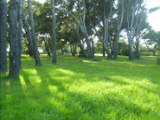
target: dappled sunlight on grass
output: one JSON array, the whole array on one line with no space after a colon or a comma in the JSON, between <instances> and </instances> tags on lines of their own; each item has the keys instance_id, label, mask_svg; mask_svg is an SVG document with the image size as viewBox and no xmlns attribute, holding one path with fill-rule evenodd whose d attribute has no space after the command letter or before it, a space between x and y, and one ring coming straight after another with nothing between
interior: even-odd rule
<instances>
[{"instance_id":1,"label":"dappled sunlight on grass","mask_svg":"<svg viewBox=\"0 0 160 120\"><path fill-rule=\"evenodd\" d=\"M29 73L29 75L37 75L37 73L36 69L23 69L22 71Z\"/></svg>"},{"instance_id":2,"label":"dappled sunlight on grass","mask_svg":"<svg viewBox=\"0 0 160 120\"><path fill-rule=\"evenodd\" d=\"M20 76L20 82L23 89L24 91L27 87L27 86L23 76Z\"/></svg>"},{"instance_id":3,"label":"dappled sunlight on grass","mask_svg":"<svg viewBox=\"0 0 160 120\"><path fill-rule=\"evenodd\" d=\"M57 92L58 91L57 86L49 85L48 86L49 90L52 92Z\"/></svg>"},{"instance_id":4,"label":"dappled sunlight on grass","mask_svg":"<svg viewBox=\"0 0 160 120\"><path fill-rule=\"evenodd\" d=\"M51 65L51 58L45 57L42 58L43 66L39 67L35 67L32 59L24 57L22 61L22 68L20 78L21 79L13 81L9 80L5 80L1 81L1 86L0 93L1 98L0 107L0 117L4 120L12 119L13 120L38 120L42 119L47 120L104 120L108 119L111 120L117 119L128 120L136 120L140 119L151 120L159 120L160 116L160 72L160 67L154 63L154 58L142 58L142 60L138 61L137 60L132 62L128 61L126 57L120 57L118 61L109 60L109 61L101 57L98 57L99 61L87 60L80 58L76 57L64 56L65 57L60 56L58 59L58 65Z\"/></svg>"}]
</instances>

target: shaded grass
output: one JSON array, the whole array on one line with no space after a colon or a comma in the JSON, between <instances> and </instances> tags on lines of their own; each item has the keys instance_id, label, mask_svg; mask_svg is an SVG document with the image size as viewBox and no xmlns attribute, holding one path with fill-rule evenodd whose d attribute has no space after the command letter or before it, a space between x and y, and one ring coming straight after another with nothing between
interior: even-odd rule
<instances>
[{"instance_id":1,"label":"shaded grass","mask_svg":"<svg viewBox=\"0 0 160 120\"><path fill-rule=\"evenodd\" d=\"M51 65L51 58L46 57L42 57L43 67L35 67L33 60L27 57L23 57L21 74L20 79L15 81L7 80L1 80L1 89L0 116L2 120L107 120L105 119L114 120L152 120L160 120L160 66L156 65L156 59L152 57L143 57L139 60L131 61L133 62L128 61L126 57L120 57L118 61L109 61L104 58L98 57L99 61L95 61L87 60L75 57L65 56L58 56L58 65Z\"/></svg>"}]
</instances>

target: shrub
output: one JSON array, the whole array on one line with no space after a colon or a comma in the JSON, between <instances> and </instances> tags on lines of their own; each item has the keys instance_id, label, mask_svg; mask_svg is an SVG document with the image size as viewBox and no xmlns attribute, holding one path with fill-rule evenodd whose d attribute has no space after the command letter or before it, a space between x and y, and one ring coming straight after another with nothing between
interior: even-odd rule
<instances>
[{"instance_id":1,"label":"shrub","mask_svg":"<svg viewBox=\"0 0 160 120\"><path fill-rule=\"evenodd\" d=\"M157 59L157 64L159 64L160 66L160 56L158 56Z\"/></svg>"}]
</instances>

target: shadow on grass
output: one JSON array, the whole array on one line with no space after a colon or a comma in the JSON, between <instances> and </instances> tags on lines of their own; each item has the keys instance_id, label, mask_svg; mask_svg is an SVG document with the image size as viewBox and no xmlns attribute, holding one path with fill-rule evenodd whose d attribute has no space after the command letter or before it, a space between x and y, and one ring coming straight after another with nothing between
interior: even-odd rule
<instances>
[{"instance_id":1,"label":"shadow on grass","mask_svg":"<svg viewBox=\"0 0 160 120\"><path fill-rule=\"evenodd\" d=\"M99 96L87 94L74 92L67 89L64 84L63 81L59 81L57 80L46 71L41 68L37 68L39 69L36 69L37 73L40 77L41 81L40 85L33 90L29 91L33 96L40 96L37 98L33 97L32 100L36 102L37 99L41 99L37 104L37 109L35 106L35 110L40 108L40 110L36 110L37 114L41 114L44 119L60 119L64 120L71 119L89 119L93 120L116 119L122 118L120 119L126 119L130 117L134 119L138 119L142 116L144 116L150 114L150 118L151 117L157 118L160 117L158 113L154 112L154 114L151 114L149 109L147 110L129 100L126 99L122 96L117 95L119 94L114 94L112 93L109 95L102 96L102 98L97 97ZM54 86L58 89L55 91L50 90L48 86ZM30 74L26 72L22 72L25 76L29 76ZM31 81L33 80L27 77L24 77L24 80L28 79ZM104 79L111 80L110 78L106 78ZM118 82L115 84L119 84ZM37 86L36 83L35 86ZM77 88L78 90L78 85Z\"/></svg>"},{"instance_id":2,"label":"shadow on grass","mask_svg":"<svg viewBox=\"0 0 160 120\"><path fill-rule=\"evenodd\" d=\"M62 69L71 71L75 73L77 73L84 74L87 79L87 76L93 76L97 75L101 76L101 74L107 76L108 80L109 80L111 76L124 76L124 77L132 79L136 81L136 80L140 81L144 79L146 79L155 84L160 84L159 78L160 76L160 67L155 64L153 64L153 58L151 60L147 60L150 62L144 62L143 64L143 60L130 62L131 61L112 61L108 60L97 62L92 61L84 59L84 62L79 62L79 60L78 58L74 59L71 59L68 57L64 58L66 59L70 59L67 62L67 64L65 64L61 63L65 61L60 61L60 63L59 67ZM152 63L151 65L147 64L149 63ZM68 67L70 66L75 66L73 67ZM134 79L137 78L139 79ZM91 80L92 82L92 79Z\"/></svg>"},{"instance_id":3,"label":"shadow on grass","mask_svg":"<svg viewBox=\"0 0 160 120\"><path fill-rule=\"evenodd\" d=\"M73 72L73 74L68 74L61 71L56 72L62 72L58 75L66 76L66 79L72 78L71 82L74 82L74 80L79 80L78 77L79 73L84 76L80 79L83 79L92 83L101 81L106 82L111 82L117 85L128 85L129 83L125 81L116 79L113 80L112 76L123 76L127 77L131 79L135 76L141 78L151 79L147 74L148 70L145 71L143 67L139 70L135 72L131 71L130 73L130 69L134 69L138 68L133 65L131 65L129 69L126 64L123 68L116 68L116 64L104 64L85 62L80 62L77 60L71 59L70 61L66 60L64 65L61 60L56 67L49 64L50 68L45 69L46 66L39 67L35 67L32 65L28 65L35 70L33 75L30 71L22 69L22 76L24 81L11 81L3 81L3 88L1 92L3 91L3 94L1 94L2 99L1 108L1 115L4 120L12 119L15 120L38 120L42 119L49 120L76 120L80 119L85 120L123 119L129 119L127 118L136 119L141 119L141 117L146 116L154 119L154 118L158 120L160 116L155 110L146 109L121 95L110 93L99 97L98 95L94 94L72 91L67 88L67 82L63 82L66 80L58 80L56 75L48 74L59 69ZM142 75L138 73L143 71L146 75L142 77ZM148 89L143 87L142 87L142 89ZM75 67L71 67L72 64ZM79 87L77 84L77 90ZM153 90L149 92L154 92ZM106 65L106 67L103 66ZM159 84L159 82L156 83Z\"/></svg>"}]
</instances>

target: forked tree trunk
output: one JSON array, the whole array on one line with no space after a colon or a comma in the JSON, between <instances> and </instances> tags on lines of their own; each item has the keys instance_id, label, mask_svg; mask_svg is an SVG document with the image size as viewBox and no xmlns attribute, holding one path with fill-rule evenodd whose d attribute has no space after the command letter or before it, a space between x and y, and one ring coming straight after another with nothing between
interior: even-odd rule
<instances>
[{"instance_id":1,"label":"forked tree trunk","mask_svg":"<svg viewBox=\"0 0 160 120\"><path fill-rule=\"evenodd\" d=\"M13 78L19 77L19 46L18 35L17 20L17 0L10 0L10 8L9 13L10 11L9 17L10 33L10 64L9 75L12 79Z\"/></svg>"},{"instance_id":2,"label":"forked tree trunk","mask_svg":"<svg viewBox=\"0 0 160 120\"><path fill-rule=\"evenodd\" d=\"M118 7L120 7L119 10L121 10L121 13L118 14L118 21L117 19L118 23L117 21L117 27L115 40L113 45L113 49L114 59L117 59L118 54L119 50L118 45L119 37L122 25L124 16L124 0L119 0L119 2L123 2L120 4L122 5Z\"/></svg>"},{"instance_id":3,"label":"forked tree trunk","mask_svg":"<svg viewBox=\"0 0 160 120\"><path fill-rule=\"evenodd\" d=\"M73 30L75 31L77 35L80 48L80 52L79 56L81 57L85 57L86 58L87 57L85 52L83 44L81 42L79 30L79 27L78 27L75 29Z\"/></svg>"},{"instance_id":4,"label":"forked tree trunk","mask_svg":"<svg viewBox=\"0 0 160 120\"><path fill-rule=\"evenodd\" d=\"M86 58L90 59L94 58L94 55L93 50L91 44L92 44L89 38L88 32L86 26L86 15L87 9L86 8L86 4L85 0L82 1L83 3L83 14L81 15L79 15L79 19L74 15L71 13L71 16L74 18L80 29L83 34L84 38L85 36L85 40L87 47L87 52L85 52L86 54ZM80 1L78 1L78 5L79 3Z\"/></svg>"},{"instance_id":5,"label":"forked tree trunk","mask_svg":"<svg viewBox=\"0 0 160 120\"><path fill-rule=\"evenodd\" d=\"M107 11L106 13L107 8L106 7L107 1L104 1L103 17L103 55L104 57L105 55L104 54L107 54L107 58L110 59L112 58L112 56L110 52L109 51L108 42L109 44L109 21L111 16L113 4L113 2L111 2L111 4L110 8L111 6L110 11L108 17L106 17L106 15Z\"/></svg>"},{"instance_id":6,"label":"forked tree trunk","mask_svg":"<svg viewBox=\"0 0 160 120\"><path fill-rule=\"evenodd\" d=\"M0 0L0 73L2 72L6 72L7 68L7 64L6 53L7 37L7 29L6 31L7 27L6 29L7 25L6 27L7 19L7 11L6 4L6 0Z\"/></svg>"}]
</instances>

